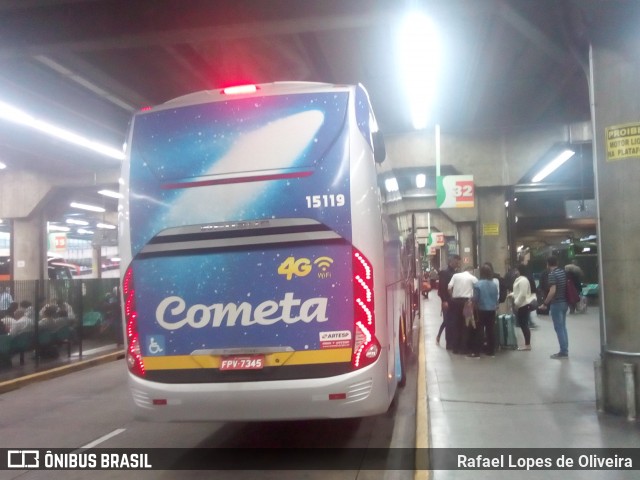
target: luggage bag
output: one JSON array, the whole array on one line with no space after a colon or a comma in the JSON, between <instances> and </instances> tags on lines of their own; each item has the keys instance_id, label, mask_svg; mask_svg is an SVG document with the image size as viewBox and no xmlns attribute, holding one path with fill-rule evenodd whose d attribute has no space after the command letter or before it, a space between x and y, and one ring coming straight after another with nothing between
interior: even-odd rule
<instances>
[{"instance_id":1,"label":"luggage bag","mask_svg":"<svg viewBox=\"0 0 640 480\"><path fill-rule=\"evenodd\" d=\"M497 317L496 327L497 337L497 344L503 349L516 349L518 345L515 330L516 318L514 314L502 314Z\"/></svg>"}]
</instances>

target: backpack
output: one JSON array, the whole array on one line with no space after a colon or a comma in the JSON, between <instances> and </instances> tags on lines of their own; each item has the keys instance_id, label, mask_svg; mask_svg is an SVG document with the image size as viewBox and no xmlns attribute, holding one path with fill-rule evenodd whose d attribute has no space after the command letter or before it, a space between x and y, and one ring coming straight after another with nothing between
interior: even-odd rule
<instances>
[{"instance_id":1,"label":"backpack","mask_svg":"<svg viewBox=\"0 0 640 480\"><path fill-rule=\"evenodd\" d=\"M580 296L578 292L577 288L572 278L568 277L566 283L566 295L567 303L572 306L577 305L580 301Z\"/></svg>"},{"instance_id":2,"label":"backpack","mask_svg":"<svg viewBox=\"0 0 640 480\"><path fill-rule=\"evenodd\" d=\"M499 283L499 297L498 302L503 304L506 300L508 292L507 284L505 279L500 276L497 276Z\"/></svg>"}]
</instances>

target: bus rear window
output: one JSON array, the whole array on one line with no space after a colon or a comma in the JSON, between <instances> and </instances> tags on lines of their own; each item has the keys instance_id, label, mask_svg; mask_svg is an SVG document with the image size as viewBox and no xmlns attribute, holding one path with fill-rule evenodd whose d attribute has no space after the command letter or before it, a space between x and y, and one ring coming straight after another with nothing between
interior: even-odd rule
<instances>
[{"instance_id":1,"label":"bus rear window","mask_svg":"<svg viewBox=\"0 0 640 480\"><path fill-rule=\"evenodd\" d=\"M336 139L344 125L349 93L343 92L313 94L268 96L233 100L158 111L139 115L135 120L132 154L140 156L146 166L160 182L166 182L237 173L295 169L312 169L317 167L322 155Z\"/></svg>"}]
</instances>

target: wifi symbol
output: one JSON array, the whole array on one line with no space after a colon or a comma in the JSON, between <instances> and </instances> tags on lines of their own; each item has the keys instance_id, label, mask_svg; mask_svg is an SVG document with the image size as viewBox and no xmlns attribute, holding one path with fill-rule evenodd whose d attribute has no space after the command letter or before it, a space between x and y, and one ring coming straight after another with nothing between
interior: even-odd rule
<instances>
[{"instance_id":1,"label":"wifi symbol","mask_svg":"<svg viewBox=\"0 0 640 480\"><path fill-rule=\"evenodd\" d=\"M334 262L332 258L324 256L322 257L318 257L314 262L314 264L318 266L322 272L326 272L333 262Z\"/></svg>"}]
</instances>

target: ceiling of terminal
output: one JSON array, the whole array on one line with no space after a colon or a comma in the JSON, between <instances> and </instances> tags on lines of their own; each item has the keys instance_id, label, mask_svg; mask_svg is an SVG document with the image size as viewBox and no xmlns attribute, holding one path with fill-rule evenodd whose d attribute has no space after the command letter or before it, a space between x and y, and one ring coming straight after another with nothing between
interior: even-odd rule
<instances>
[{"instance_id":1,"label":"ceiling of terminal","mask_svg":"<svg viewBox=\"0 0 640 480\"><path fill-rule=\"evenodd\" d=\"M438 27L445 53L434 117L445 131L505 130L554 122L584 121L590 118L586 71L589 33L593 19L605 15L624 1L576 0L430 0L426 1L344 0L301 1L297 0L190 0L156 0L149 2L122 0L17 0L0 2L0 100L95 140L116 147L123 145L129 120L134 111L196 90L217 88L231 84L294 80L361 83L368 89L382 130L394 133L411 129L394 47L398 24L405 7L418 3L423 5ZM60 142L0 119L0 160L6 164L72 178L115 167L118 161ZM81 194L90 201L93 188L58 195Z\"/></svg>"}]
</instances>

